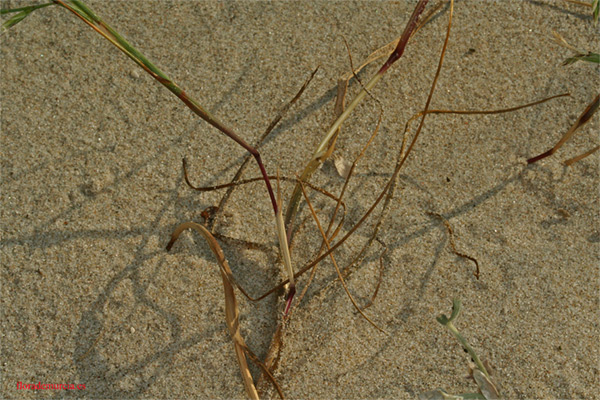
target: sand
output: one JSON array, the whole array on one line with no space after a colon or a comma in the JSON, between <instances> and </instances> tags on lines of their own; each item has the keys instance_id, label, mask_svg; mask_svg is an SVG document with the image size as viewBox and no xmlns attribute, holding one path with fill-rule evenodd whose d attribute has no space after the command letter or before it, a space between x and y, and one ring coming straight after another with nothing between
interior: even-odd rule
<instances>
[{"instance_id":1,"label":"sand","mask_svg":"<svg viewBox=\"0 0 600 400\"><path fill-rule=\"evenodd\" d=\"M599 68L590 64L560 65L572 52L551 42L553 29L578 48L598 51L599 37L586 7L550 1L458 1L448 51L431 108L487 110L516 106L568 91L572 96L500 116L429 116L413 152L401 172L397 190L376 242L346 281L359 304L366 305L376 287L383 250L383 278L375 303L364 311L389 335L380 334L354 310L329 261L324 263L286 328L280 364L274 373L288 399L371 398L408 399L439 386L452 393L477 391L468 374L468 357L435 317L450 313L453 297L462 299L463 312L455 324L478 353L492 364L503 395L511 399L599 399L599 184L598 153L566 169L561 162L598 145L598 116L552 157L528 167L524 161L552 147L599 91ZM225 322L222 283L213 256L198 234L185 233L169 254L164 249L175 226L186 221L202 222L202 210L217 204L223 192L198 193L184 183L180 160L186 156L194 185L212 185L230 181L245 156L244 150L191 113L181 102L95 32L62 8L50 7L36 12L1 37L1 301L1 398L245 398L245 394ZM301 171L332 120L337 79L350 69L343 37L348 41L354 65L401 34L414 2L288 2L94 1L89 5L194 98L252 144L318 65L316 78L260 149L268 172L291 176ZM380 132L356 171L347 195L344 233L363 215L391 176L406 120L424 107L444 38L448 14L447 9L416 36L404 54L344 126L334 154L351 161L375 127L381 107L384 111ZM285 277L278 259L272 212L264 184L260 182L236 190L216 227L236 278L255 296L270 288ZM263 358L282 310L282 298L273 296L255 305L239 295L242 331L250 347ZM320 245L314 223L307 218L291 254L297 268L306 265ZM345 266L370 235L373 218L335 256ZM343 182L330 161L311 180L317 185L338 194ZM479 260L482 275L476 280L473 263L453 253L446 226L430 213L441 213L453 228L456 249ZM80 390L18 390L18 383L86 385ZM318 194L311 195L323 221L335 204ZM380 62L360 74L364 82L376 71ZM258 168L251 163L244 177L258 176ZM293 188L288 182L282 188L286 202ZM2 8L24 3L2 2ZM310 215L303 206L300 221ZM354 83L349 97L361 88Z\"/></svg>"}]
</instances>

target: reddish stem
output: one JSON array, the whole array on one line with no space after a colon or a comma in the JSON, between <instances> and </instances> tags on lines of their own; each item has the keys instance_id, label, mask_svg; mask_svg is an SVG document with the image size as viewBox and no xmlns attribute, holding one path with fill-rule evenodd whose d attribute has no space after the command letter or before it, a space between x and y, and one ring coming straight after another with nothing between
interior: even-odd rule
<instances>
[{"instance_id":1,"label":"reddish stem","mask_svg":"<svg viewBox=\"0 0 600 400\"><path fill-rule=\"evenodd\" d=\"M399 42L396 48L378 72L378 74L382 74L396 61L401 57L408 42L413 32L417 25L418 20L421 13L423 12L428 0L420 0L420 1L415 8L407 24Z\"/></svg>"}]
</instances>

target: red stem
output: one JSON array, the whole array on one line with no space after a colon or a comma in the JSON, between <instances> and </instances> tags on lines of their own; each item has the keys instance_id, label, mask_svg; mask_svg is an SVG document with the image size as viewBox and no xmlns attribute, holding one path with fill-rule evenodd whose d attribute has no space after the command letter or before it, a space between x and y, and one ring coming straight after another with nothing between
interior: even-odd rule
<instances>
[{"instance_id":1,"label":"red stem","mask_svg":"<svg viewBox=\"0 0 600 400\"><path fill-rule=\"evenodd\" d=\"M415 8L407 24L399 42L396 48L378 72L378 74L382 74L396 61L401 57L408 42L413 32L417 25L418 20L421 13L423 12L428 0L420 0L420 1Z\"/></svg>"}]
</instances>

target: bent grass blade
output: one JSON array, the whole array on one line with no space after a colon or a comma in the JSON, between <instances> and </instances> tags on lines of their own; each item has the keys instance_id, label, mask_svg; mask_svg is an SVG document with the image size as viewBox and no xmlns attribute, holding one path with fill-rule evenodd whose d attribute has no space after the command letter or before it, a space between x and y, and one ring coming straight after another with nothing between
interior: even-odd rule
<instances>
[{"instance_id":1,"label":"bent grass blade","mask_svg":"<svg viewBox=\"0 0 600 400\"><path fill-rule=\"evenodd\" d=\"M201 234L209 246L211 251L215 256L219 265L223 284L225 299L226 322L234 345L239 367L247 394L250 399L259 399L258 393L251 375L246 358L246 354L263 370L273 383L282 399L284 398L282 391L278 384L265 366L248 347L240 331L239 311L235 294L232 283L234 282L232 272L221 248L211 232L202 225L192 222L187 222L178 226L172 234L171 240L167 246L167 251L170 250L182 232L188 229L192 229Z\"/></svg>"}]
</instances>

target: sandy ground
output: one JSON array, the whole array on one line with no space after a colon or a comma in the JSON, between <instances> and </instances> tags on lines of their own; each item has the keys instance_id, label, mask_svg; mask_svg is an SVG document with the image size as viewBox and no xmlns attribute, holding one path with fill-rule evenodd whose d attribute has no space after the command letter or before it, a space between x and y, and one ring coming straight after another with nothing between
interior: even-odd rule
<instances>
[{"instance_id":1,"label":"sandy ground","mask_svg":"<svg viewBox=\"0 0 600 400\"><path fill-rule=\"evenodd\" d=\"M599 51L599 37L586 8L558 1L458 1L448 52L431 108L486 110L516 106L568 91L572 96L509 114L477 116L430 116L411 156L401 172L398 189L378 237L385 246L383 279L375 304L365 312L390 335L380 334L356 312L341 286L330 262L324 263L287 327L277 378L288 398L415 398L419 393L441 387L454 394L477 389L468 376L468 356L435 318L450 311L453 297L462 299L464 310L456 325L479 354L491 362L506 399L599 399L599 174L597 153L567 169L561 162L598 145L598 116L552 157L528 167L525 160L551 147L597 93L600 85L599 70L590 64L560 65L572 53L549 40L554 29L580 49ZM198 193L185 186L180 159L187 156L192 181L199 186L228 182L245 156L243 149L199 119L178 100L100 36L63 9L52 7L35 12L1 38L1 319L1 398L243 398L245 394L225 322L222 285L214 258L198 235L185 233L169 254L164 249L174 228L183 221L202 221L201 211L218 203L222 192ZM337 79L350 68L342 36L347 39L356 66L373 50L400 36L414 2L284 2L94 1L90 6L197 100L253 144L314 69L321 66L313 82L260 149L269 172L290 176L300 172L331 122ZM347 213L343 231L347 231L370 206L391 175L407 118L423 108L442 46L448 15L447 9L416 36L404 55L345 125L335 153L348 161L357 155L384 108L381 131L358 168L346 197ZM262 182L237 189L216 227L235 274L252 295L263 293L282 279L270 204ZM256 305L240 297L243 334L256 353L264 357L281 312L282 298L272 296ZM347 280L351 291L361 306L367 303L377 284L383 245L377 242ZM307 264L320 244L314 223L308 219L296 241L292 257L297 268ZM343 182L329 161L312 179L319 186L338 194ZM372 221L335 254L345 266L370 234ZM482 276L475 280L473 263L454 254L445 225L429 213L441 213L452 226L457 249L478 259ZM84 384L86 390L17 390L18 382ZM334 203L315 193L312 197L322 219L331 213ZM366 80L379 68L373 65L359 76ZM259 175L252 163L244 176ZM287 199L291 191L290 183L282 185ZM2 1L2 7L24 4Z\"/></svg>"}]
</instances>

